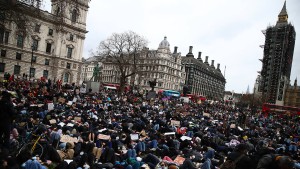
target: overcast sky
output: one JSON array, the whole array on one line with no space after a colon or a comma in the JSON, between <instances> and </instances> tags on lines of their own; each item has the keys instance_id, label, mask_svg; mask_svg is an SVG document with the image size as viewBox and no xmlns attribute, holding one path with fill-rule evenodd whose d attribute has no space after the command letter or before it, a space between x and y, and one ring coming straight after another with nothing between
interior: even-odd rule
<instances>
[{"instance_id":1,"label":"overcast sky","mask_svg":"<svg viewBox=\"0 0 300 169\"><path fill-rule=\"evenodd\" d=\"M89 32L86 37L83 56L87 58L91 49L95 51L100 41L104 40L113 33L121 33L125 31L131 30L145 37L149 42L148 48L155 50L166 35L173 51L174 46L178 46L178 51L185 56L188 52L189 46L193 46L193 52L196 58L199 51L202 51L202 59L209 55L209 63L215 59L215 65L220 62L223 74L226 65L225 77L227 81L226 86L226 90L238 92L246 92L248 84L251 93L257 76L257 71L261 70L261 63L258 59L263 58L263 49L258 46L263 45L265 38L261 31L271 25L276 25L277 17L283 6L285 0L91 0L87 20L87 29ZM296 32L300 34L300 0L287 0L287 11L289 15L289 21L295 26ZM300 79L300 40L296 38L291 79L293 84L295 78ZM51 8L50 1L46 3L45 8L49 10ZM298 85L300 84L300 80L298 80Z\"/></svg>"}]
</instances>

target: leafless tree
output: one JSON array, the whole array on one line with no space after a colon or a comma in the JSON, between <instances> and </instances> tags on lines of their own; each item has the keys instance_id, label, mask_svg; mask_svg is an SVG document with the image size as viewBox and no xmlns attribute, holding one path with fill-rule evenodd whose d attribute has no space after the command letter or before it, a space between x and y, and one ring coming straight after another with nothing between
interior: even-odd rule
<instances>
[{"instance_id":1,"label":"leafless tree","mask_svg":"<svg viewBox=\"0 0 300 169\"><path fill-rule=\"evenodd\" d=\"M120 72L120 83L119 81L120 87L120 92L121 94L124 90L126 83L126 79L131 76L135 75L138 71L138 68L137 63L143 49L143 48L147 46L148 42L145 38L132 31L126 31L128 32L118 33L114 33L109 37L105 40L101 41L98 48L97 53L98 56L105 56L106 60L117 66Z\"/></svg>"}]
</instances>

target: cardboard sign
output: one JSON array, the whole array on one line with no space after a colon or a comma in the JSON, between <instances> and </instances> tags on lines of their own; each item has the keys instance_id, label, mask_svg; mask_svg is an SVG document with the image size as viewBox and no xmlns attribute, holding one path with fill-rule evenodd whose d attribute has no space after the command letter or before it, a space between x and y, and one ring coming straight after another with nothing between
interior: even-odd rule
<instances>
[{"instance_id":1,"label":"cardboard sign","mask_svg":"<svg viewBox=\"0 0 300 169\"><path fill-rule=\"evenodd\" d=\"M130 134L131 140L138 140L139 138L139 134Z\"/></svg>"},{"instance_id":2,"label":"cardboard sign","mask_svg":"<svg viewBox=\"0 0 300 169\"><path fill-rule=\"evenodd\" d=\"M180 126L180 121L172 120L171 121L171 125L174 126Z\"/></svg>"},{"instance_id":3,"label":"cardboard sign","mask_svg":"<svg viewBox=\"0 0 300 169\"><path fill-rule=\"evenodd\" d=\"M74 121L77 122L81 122L81 117L74 117Z\"/></svg>"},{"instance_id":4,"label":"cardboard sign","mask_svg":"<svg viewBox=\"0 0 300 169\"><path fill-rule=\"evenodd\" d=\"M98 137L98 139L107 140L111 139L110 138L110 135L99 134Z\"/></svg>"},{"instance_id":5,"label":"cardboard sign","mask_svg":"<svg viewBox=\"0 0 300 169\"><path fill-rule=\"evenodd\" d=\"M177 156L174 161L175 162L181 165L182 165L185 160L186 159L180 156Z\"/></svg>"},{"instance_id":6,"label":"cardboard sign","mask_svg":"<svg viewBox=\"0 0 300 169\"><path fill-rule=\"evenodd\" d=\"M210 114L208 113L203 113L203 116L208 117L210 117Z\"/></svg>"},{"instance_id":7,"label":"cardboard sign","mask_svg":"<svg viewBox=\"0 0 300 169\"><path fill-rule=\"evenodd\" d=\"M70 136L68 135L62 135L60 141L65 143L70 142L72 142L77 143L78 141L78 139Z\"/></svg>"},{"instance_id":8,"label":"cardboard sign","mask_svg":"<svg viewBox=\"0 0 300 169\"><path fill-rule=\"evenodd\" d=\"M231 124L230 127L231 128L236 128L236 125L235 124Z\"/></svg>"},{"instance_id":9,"label":"cardboard sign","mask_svg":"<svg viewBox=\"0 0 300 169\"><path fill-rule=\"evenodd\" d=\"M50 120L49 121L50 124L55 124L56 123L56 119L52 119Z\"/></svg>"},{"instance_id":10,"label":"cardboard sign","mask_svg":"<svg viewBox=\"0 0 300 169\"><path fill-rule=\"evenodd\" d=\"M54 104L52 103L48 103L48 111L54 110Z\"/></svg>"}]
</instances>

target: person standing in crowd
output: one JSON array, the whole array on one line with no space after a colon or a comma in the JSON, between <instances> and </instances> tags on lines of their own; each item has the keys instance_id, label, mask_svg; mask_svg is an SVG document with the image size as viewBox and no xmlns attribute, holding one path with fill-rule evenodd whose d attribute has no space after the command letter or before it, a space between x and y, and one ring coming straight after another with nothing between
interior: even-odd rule
<instances>
[{"instance_id":1,"label":"person standing in crowd","mask_svg":"<svg viewBox=\"0 0 300 169\"><path fill-rule=\"evenodd\" d=\"M14 109L14 106L11 100L11 94L6 91L3 91L1 95L2 95L0 102L0 147L3 148L8 148L9 150L9 141L11 128L13 120L14 116L15 118L16 113Z\"/></svg>"}]
</instances>

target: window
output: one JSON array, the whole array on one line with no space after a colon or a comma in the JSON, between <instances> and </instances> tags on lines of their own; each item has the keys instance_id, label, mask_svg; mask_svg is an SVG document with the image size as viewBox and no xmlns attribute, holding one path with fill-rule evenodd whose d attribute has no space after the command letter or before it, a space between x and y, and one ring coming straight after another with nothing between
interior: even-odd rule
<instances>
[{"instance_id":1,"label":"window","mask_svg":"<svg viewBox=\"0 0 300 169\"><path fill-rule=\"evenodd\" d=\"M17 52L16 55L16 60L21 60L22 54Z\"/></svg>"},{"instance_id":2,"label":"window","mask_svg":"<svg viewBox=\"0 0 300 169\"><path fill-rule=\"evenodd\" d=\"M0 43L3 43L7 44L9 39L9 32L4 30L5 29L0 29Z\"/></svg>"},{"instance_id":3,"label":"window","mask_svg":"<svg viewBox=\"0 0 300 169\"><path fill-rule=\"evenodd\" d=\"M71 68L71 63L67 63L67 64L66 68L69 69Z\"/></svg>"},{"instance_id":4,"label":"window","mask_svg":"<svg viewBox=\"0 0 300 169\"><path fill-rule=\"evenodd\" d=\"M72 58L72 54L73 48L68 47L67 52L67 58Z\"/></svg>"},{"instance_id":5,"label":"window","mask_svg":"<svg viewBox=\"0 0 300 169\"><path fill-rule=\"evenodd\" d=\"M69 40L72 41L74 40L74 35L70 33L70 35Z\"/></svg>"},{"instance_id":6,"label":"window","mask_svg":"<svg viewBox=\"0 0 300 169\"><path fill-rule=\"evenodd\" d=\"M0 63L0 72L3 72L1 73L5 72L5 63Z\"/></svg>"},{"instance_id":7,"label":"window","mask_svg":"<svg viewBox=\"0 0 300 169\"><path fill-rule=\"evenodd\" d=\"M20 74L21 66L17 65L14 65L14 73L15 75L19 75Z\"/></svg>"},{"instance_id":8,"label":"window","mask_svg":"<svg viewBox=\"0 0 300 169\"><path fill-rule=\"evenodd\" d=\"M32 63L36 63L37 59L37 56L32 56L32 60L31 61Z\"/></svg>"},{"instance_id":9,"label":"window","mask_svg":"<svg viewBox=\"0 0 300 169\"><path fill-rule=\"evenodd\" d=\"M35 77L35 68L30 68L30 73L29 77L32 78L30 77Z\"/></svg>"},{"instance_id":10,"label":"window","mask_svg":"<svg viewBox=\"0 0 300 169\"><path fill-rule=\"evenodd\" d=\"M53 29L51 29L49 28L48 34L49 36L53 36Z\"/></svg>"},{"instance_id":11,"label":"window","mask_svg":"<svg viewBox=\"0 0 300 169\"><path fill-rule=\"evenodd\" d=\"M73 64L73 69L76 69L77 68L77 64Z\"/></svg>"},{"instance_id":12,"label":"window","mask_svg":"<svg viewBox=\"0 0 300 169\"><path fill-rule=\"evenodd\" d=\"M38 48L38 40L34 39L33 38L32 48L35 52Z\"/></svg>"},{"instance_id":13,"label":"window","mask_svg":"<svg viewBox=\"0 0 300 169\"><path fill-rule=\"evenodd\" d=\"M46 53L51 53L51 49L52 45L51 43L47 43L46 48Z\"/></svg>"},{"instance_id":14,"label":"window","mask_svg":"<svg viewBox=\"0 0 300 169\"><path fill-rule=\"evenodd\" d=\"M43 70L43 77L47 79L48 77L48 70Z\"/></svg>"},{"instance_id":15,"label":"window","mask_svg":"<svg viewBox=\"0 0 300 169\"><path fill-rule=\"evenodd\" d=\"M77 10L75 9L73 9L71 16L71 20L72 22L76 22L77 18Z\"/></svg>"},{"instance_id":16,"label":"window","mask_svg":"<svg viewBox=\"0 0 300 169\"><path fill-rule=\"evenodd\" d=\"M50 63L50 59L45 59L45 65L49 65Z\"/></svg>"},{"instance_id":17,"label":"window","mask_svg":"<svg viewBox=\"0 0 300 169\"><path fill-rule=\"evenodd\" d=\"M65 73L64 78L64 82L67 83L69 82L69 78L70 74L69 73Z\"/></svg>"},{"instance_id":18,"label":"window","mask_svg":"<svg viewBox=\"0 0 300 169\"><path fill-rule=\"evenodd\" d=\"M39 33L40 31L40 26L42 25L36 24L34 30L34 31Z\"/></svg>"},{"instance_id":19,"label":"window","mask_svg":"<svg viewBox=\"0 0 300 169\"><path fill-rule=\"evenodd\" d=\"M56 13L57 17L60 13L60 7L57 7Z\"/></svg>"},{"instance_id":20,"label":"window","mask_svg":"<svg viewBox=\"0 0 300 169\"><path fill-rule=\"evenodd\" d=\"M1 57L6 57L6 50L1 50Z\"/></svg>"},{"instance_id":21,"label":"window","mask_svg":"<svg viewBox=\"0 0 300 169\"><path fill-rule=\"evenodd\" d=\"M22 49L23 45L24 39L23 35L20 35L20 33L17 37L17 47L21 47Z\"/></svg>"}]
</instances>

